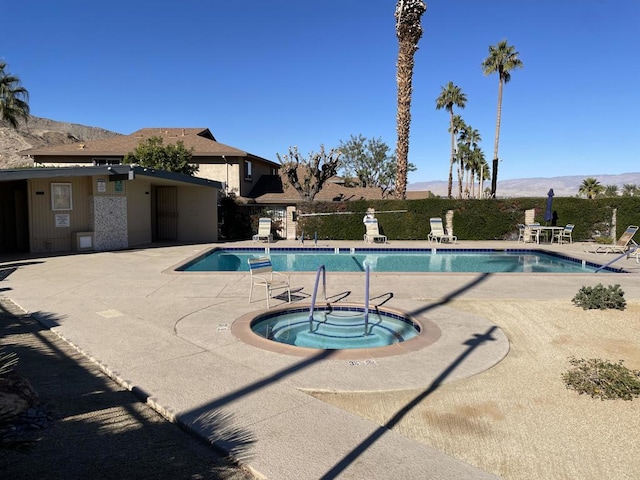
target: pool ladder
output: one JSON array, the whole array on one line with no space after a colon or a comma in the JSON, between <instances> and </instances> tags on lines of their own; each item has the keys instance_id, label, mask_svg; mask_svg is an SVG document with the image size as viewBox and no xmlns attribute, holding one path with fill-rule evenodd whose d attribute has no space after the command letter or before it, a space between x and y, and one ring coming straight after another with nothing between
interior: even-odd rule
<instances>
[{"instance_id":1,"label":"pool ladder","mask_svg":"<svg viewBox=\"0 0 640 480\"><path fill-rule=\"evenodd\" d=\"M320 275L322 274L323 293L325 302L327 301L326 290L326 268L324 264L318 267L311 302L309 318L309 331L311 332L313 328L314 311L316 303L318 287L319 287ZM364 334L368 335L369 310L370 296L369 298L370 275L370 266L365 263L365 315L364 313L365 321L365 327Z\"/></svg>"}]
</instances>

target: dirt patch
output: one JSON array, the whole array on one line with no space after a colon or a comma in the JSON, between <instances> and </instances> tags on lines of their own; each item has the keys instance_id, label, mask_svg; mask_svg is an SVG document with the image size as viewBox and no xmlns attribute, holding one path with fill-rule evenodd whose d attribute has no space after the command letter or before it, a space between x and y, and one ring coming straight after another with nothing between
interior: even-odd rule
<instances>
[{"instance_id":1,"label":"dirt patch","mask_svg":"<svg viewBox=\"0 0 640 480\"><path fill-rule=\"evenodd\" d=\"M482 374L441 387L421 401L399 421L394 430L408 437L429 445L503 478L518 480L569 478L588 480L640 478L640 465L637 461L640 450L636 435L640 430L639 399L634 401L601 401L567 390L560 375L569 368L568 357L623 360L628 368L640 369L640 303L628 302L626 310L583 310L566 301L474 301L455 301L453 307L483 316L502 328L510 340L511 351L502 362ZM384 425L421 394L421 389L400 392L352 393L315 393L315 397L355 414Z\"/></svg>"}]
</instances>

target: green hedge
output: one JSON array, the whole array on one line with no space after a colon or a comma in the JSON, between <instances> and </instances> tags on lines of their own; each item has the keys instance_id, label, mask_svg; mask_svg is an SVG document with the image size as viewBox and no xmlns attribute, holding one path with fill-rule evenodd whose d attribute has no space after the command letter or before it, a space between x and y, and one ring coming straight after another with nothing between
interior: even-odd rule
<instances>
[{"instance_id":1,"label":"green hedge","mask_svg":"<svg viewBox=\"0 0 640 480\"><path fill-rule=\"evenodd\" d=\"M500 200L454 200L438 198L418 200L395 200L332 202L322 202L298 205L299 220L297 236L303 231L306 239L313 239L316 232L319 239L356 240L363 238L364 229L362 219L368 207L375 208L381 231L392 240L407 240L426 239L430 230L429 217L440 217L444 220L448 210L454 210L453 226L455 235L461 240L517 239L517 225L524 222L524 211L535 207L536 213L535 220L544 225L544 214L547 198L515 198ZM640 225L640 197L622 197L591 200L572 197L555 197L552 208L557 214L557 225L575 224L573 235L574 241L589 241L601 236L609 236L613 211L617 208L617 224L616 237L620 236L627 225Z\"/></svg>"}]
</instances>

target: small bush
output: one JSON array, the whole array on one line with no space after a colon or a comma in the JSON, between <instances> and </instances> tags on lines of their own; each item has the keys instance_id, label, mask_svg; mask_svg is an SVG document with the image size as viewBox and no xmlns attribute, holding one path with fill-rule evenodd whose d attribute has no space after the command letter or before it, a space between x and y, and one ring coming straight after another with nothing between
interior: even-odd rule
<instances>
[{"instance_id":1,"label":"small bush","mask_svg":"<svg viewBox=\"0 0 640 480\"><path fill-rule=\"evenodd\" d=\"M599 244L608 245L613 244L613 240L611 237L603 236L599 236L594 239L594 243Z\"/></svg>"},{"instance_id":2,"label":"small bush","mask_svg":"<svg viewBox=\"0 0 640 480\"><path fill-rule=\"evenodd\" d=\"M624 293L620 288L619 284L609 286L605 288L601 283L593 287L583 286L574 297L572 301L575 305L580 306L585 310L590 309L613 309L624 310L626 306L626 301L624 298Z\"/></svg>"},{"instance_id":3,"label":"small bush","mask_svg":"<svg viewBox=\"0 0 640 480\"><path fill-rule=\"evenodd\" d=\"M562 375L563 381L568 389L572 389L581 394L587 394L594 398L631 400L635 397L640 396L640 371L631 370L624 366L622 359L617 363L612 363L606 360L598 359L577 359L572 357L568 360L573 367Z\"/></svg>"}]
</instances>

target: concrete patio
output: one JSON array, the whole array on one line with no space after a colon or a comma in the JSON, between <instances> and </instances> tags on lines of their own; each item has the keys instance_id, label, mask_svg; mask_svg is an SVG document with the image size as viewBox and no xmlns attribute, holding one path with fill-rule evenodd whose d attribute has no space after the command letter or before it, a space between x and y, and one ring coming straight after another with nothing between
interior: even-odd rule
<instances>
[{"instance_id":1,"label":"concrete patio","mask_svg":"<svg viewBox=\"0 0 640 480\"><path fill-rule=\"evenodd\" d=\"M122 251L58 256L3 259L0 268L17 268L1 284L0 293L33 315L99 365L114 379L135 391L162 414L233 452L259 476L275 479L361 478L376 479L398 478L479 479L496 477L388 429L315 399L305 391L362 391L422 388L426 396L439 385L482 373L497 363L509 353L509 342L503 332L487 319L448 306L454 299L571 299L582 285L600 282L620 284L628 298L640 298L640 265L633 259L622 259L616 263L632 273L538 274L412 274L372 273L371 296L389 298L385 306L408 312L433 327L441 335L432 344L393 356L378 357L373 350L353 359L320 350L301 357L260 349L239 340L232 332L234 321L265 309L264 300L248 304L249 273L178 273L172 267L219 244L180 246L164 246ZM534 245L511 242L459 242L451 248L529 248L558 251L573 257L603 263L615 257L585 253L584 244ZM327 274L328 296L348 293L345 302L364 301L364 275L356 273ZM294 303L308 303L316 276L312 273L292 273ZM425 242L391 242L383 246L391 248L435 246ZM319 242L322 247L365 247L362 242ZM267 246L250 242L235 242L231 246ZM279 247L298 244L282 241L270 245ZM238 438L253 440L244 448ZM235 430L219 428L221 424L232 425ZM275 300L272 305L282 306L282 300Z\"/></svg>"}]
</instances>

